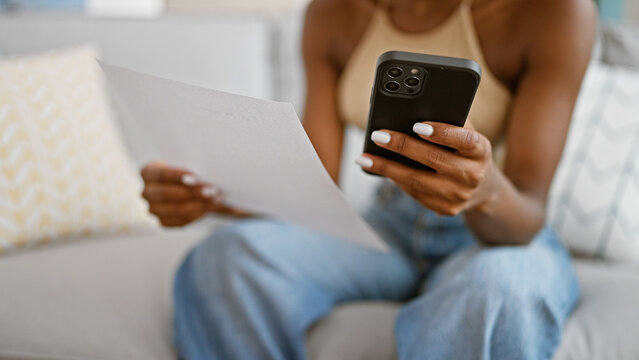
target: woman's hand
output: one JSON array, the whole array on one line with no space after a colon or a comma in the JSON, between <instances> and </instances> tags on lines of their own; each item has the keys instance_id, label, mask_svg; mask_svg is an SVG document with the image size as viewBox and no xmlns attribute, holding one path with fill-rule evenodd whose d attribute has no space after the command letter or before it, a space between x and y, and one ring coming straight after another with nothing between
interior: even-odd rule
<instances>
[{"instance_id":1,"label":"woman's hand","mask_svg":"<svg viewBox=\"0 0 639 360\"><path fill-rule=\"evenodd\" d=\"M213 185L200 182L195 175L188 170L172 167L160 162L147 164L142 170L141 174L145 184L142 196L149 204L149 211L157 217L163 226L180 226L185 225L198 219L209 212L237 216L248 216L248 213L229 207L224 204L221 190Z\"/></svg>"},{"instance_id":2,"label":"woman's hand","mask_svg":"<svg viewBox=\"0 0 639 360\"><path fill-rule=\"evenodd\" d=\"M443 123L433 122L415 123L413 129L423 140L390 130L381 130L373 132L371 138L377 145L428 166L436 171L417 170L385 158L364 153L357 161L359 165L371 172L387 177L424 206L442 215L454 216L463 211L486 204L496 192L492 183L493 175L496 170L492 162L492 153L490 141L477 131L467 121L467 126L463 128ZM453 152L441 148L435 144L443 145L456 150Z\"/></svg>"}]
</instances>

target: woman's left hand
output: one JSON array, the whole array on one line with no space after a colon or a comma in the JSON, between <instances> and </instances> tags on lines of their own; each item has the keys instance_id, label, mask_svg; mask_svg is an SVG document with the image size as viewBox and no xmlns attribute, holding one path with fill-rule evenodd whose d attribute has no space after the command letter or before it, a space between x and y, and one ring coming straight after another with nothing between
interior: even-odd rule
<instances>
[{"instance_id":1,"label":"woman's left hand","mask_svg":"<svg viewBox=\"0 0 639 360\"><path fill-rule=\"evenodd\" d=\"M368 171L387 177L424 206L441 215L454 216L465 210L481 206L489 201L495 193L493 183L495 168L492 161L492 151L490 141L472 127L468 121L463 128L443 123L433 122L415 123L413 129L423 140L398 132L384 129L373 132L371 138L378 146L397 153L432 168L436 172L415 169L385 158L365 153L357 160L358 164ZM454 152L442 148L436 144L446 146L455 150Z\"/></svg>"}]
</instances>

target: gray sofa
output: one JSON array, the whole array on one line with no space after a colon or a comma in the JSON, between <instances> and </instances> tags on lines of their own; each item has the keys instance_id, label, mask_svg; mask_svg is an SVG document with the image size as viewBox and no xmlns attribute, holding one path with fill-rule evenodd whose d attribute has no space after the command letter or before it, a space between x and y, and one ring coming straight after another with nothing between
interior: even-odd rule
<instances>
[{"instance_id":1,"label":"gray sofa","mask_svg":"<svg viewBox=\"0 0 639 360\"><path fill-rule=\"evenodd\" d=\"M171 343L172 302L171 291L173 273L186 251L225 220L209 218L182 229L142 232L125 236L100 236L41 247L0 257L0 359L176 359ZM188 82L249 95L291 101L300 109L303 97L301 71L298 53L300 13L296 11L281 17L265 17L258 14L172 15L151 21L94 20L71 14L36 14L0 15L0 54L32 52L91 40L102 46L105 61ZM556 360L606 359L639 359L639 267L576 258L575 262L582 286L583 298L567 326ZM308 334L308 354L312 360L345 359L394 359L393 321L400 303L367 302L340 305L331 315L314 326ZM637 29L614 27L603 33L598 59L639 66L639 49L628 46L639 37ZM355 207L365 207L375 180L362 177L345 165L344 190ZM345 157L352 157L360 146L361 134L350 128ZM126 133L127 124L123 122L124 136L129 146L135 146L137 134Z\"/></svg>"}]
</instances>

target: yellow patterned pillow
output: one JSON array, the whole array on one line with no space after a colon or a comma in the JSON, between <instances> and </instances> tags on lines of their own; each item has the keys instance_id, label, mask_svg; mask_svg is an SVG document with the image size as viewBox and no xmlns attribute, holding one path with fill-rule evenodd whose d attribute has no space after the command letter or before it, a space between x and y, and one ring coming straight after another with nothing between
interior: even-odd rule
<instances>
[{"instance_id":1,"label":"yellow patterned pillow","mask_svg":"<svg viewBox=\"0 0 639 360\"><path fill-rule=\"evenodd\" d=\"M125 231L130 229L154 224L140 196L141 182L125 151L108 105L102 74L96 61L97 52L91 45L77 48L46 53L41 55L16 57L0 61L0 252L72 236L80 237L99 232Z\"/></svg>"}]
</instances>

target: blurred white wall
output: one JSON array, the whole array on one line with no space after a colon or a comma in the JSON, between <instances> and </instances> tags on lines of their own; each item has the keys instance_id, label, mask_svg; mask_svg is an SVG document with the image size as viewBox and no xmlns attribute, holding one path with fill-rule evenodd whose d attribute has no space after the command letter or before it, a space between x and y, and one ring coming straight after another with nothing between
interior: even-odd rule
<instances>
[{"instance_id":1,"label":"blurred white wall","mask_svg":"<svg viewBox=\"0 0 639 360\"><path fill-rule=\"evenodd\" d=\"M624 14L625 19L634 22L639 23L639 0L626 0L626 8Z\"/></svg>"},{"instance_id":2,"label":"blurred white wall","mask_svg":"<svg viewBox=\"0 0 639 360\"><path fill-rule=\"evenodd\" d=\"M167 8L170 10L198 10L209 9L214 10L227 9L231 10L242 9L257 9L264 10L267 12L279 12L285 10L294 9L304 5L310 1L308 0L231 0L167 0Z\"/></svg>"},{"instance_id":3,"label":"blurred white wall","mask_svg":"<svg viewBox=\"0 0 639 360\"><path fill-rule=\"evenodd\" d=\"M158 16L164 12L166 4L163 0L85 0L85 10L89 15L103 17L154 17Z\"/></svg>"}]
</instances>

